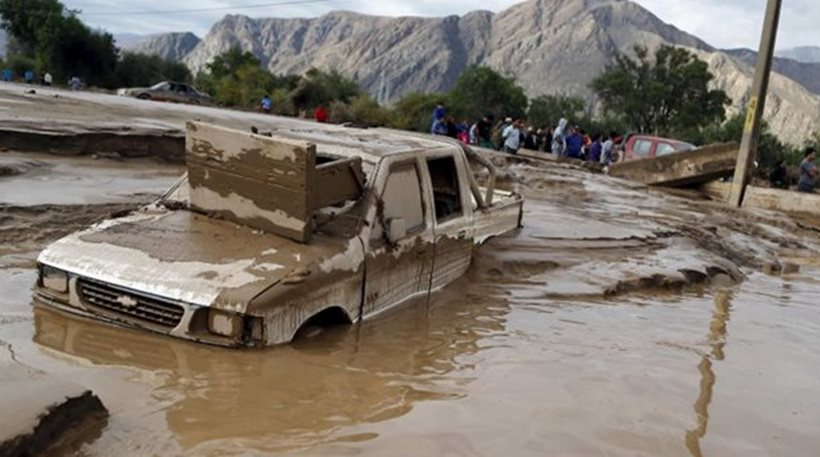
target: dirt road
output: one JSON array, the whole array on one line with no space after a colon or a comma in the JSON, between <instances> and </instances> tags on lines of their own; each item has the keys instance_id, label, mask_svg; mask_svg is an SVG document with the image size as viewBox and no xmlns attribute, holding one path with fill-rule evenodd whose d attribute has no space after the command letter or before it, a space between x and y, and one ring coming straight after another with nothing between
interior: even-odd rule
<instances>
[{"instance_id":1,"label":"dirt road","mask_svg":"<svg viewBox=\"0 0 820 457\"><path fill-rule=\"evenodd\" d=\"M525 227L515 234L491 241L465 278L430 298L361 325L336 329L310 341L264 351L237 352L201 346L31 309L30 290L35 252L50 241L89 222L143 202L180 170L166 165L111 161L90 176L111 175L86 187L68 186L50 172L76 168L81 177L90 165L81 159L28 156L46 166L19 166L20 155L0 155L24 171L1 179L0 219L0 340L25 364L92 389L111 412L104 431L88 437L78 452L83 455L433 455L478 456L609 455L613 456L812 455L820 445L820 386L815 369L820 363L819 266L820 220L796 220L776 213L736 211L719 204L674 196L561 164L506 162L507 185L527 196ZM53 112L88 113L81 123L93 129L91 102L104 111L107 122L127 124L129 113L173 129L194 112L245 124L258 122L261 116L80 94L70 107L67 94L56 100ZM20 188L37 188L37 200L25 205Z\"/></svg>"}]
</instances>

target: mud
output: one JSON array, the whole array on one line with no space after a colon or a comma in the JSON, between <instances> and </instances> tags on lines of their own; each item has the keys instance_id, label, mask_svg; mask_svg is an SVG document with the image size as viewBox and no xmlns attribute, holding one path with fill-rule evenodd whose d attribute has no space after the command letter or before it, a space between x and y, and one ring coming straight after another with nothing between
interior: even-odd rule
<instances>
[{"instance_id":1,"label":"mud","mask_svg":"<svg viewBox=\"0 0 820 457\"><path fill-rule=\"evenodd\" d=\"M504 169L498 185L527 195L523 229L487 242L465 277L442 291L362 324L328 329L295 344L262 351L230 351L196 345L31 308L28 290L34 279L32 259L40 247L86 221L139 202L74 205L6 206L0 224L0 286L10 293L0 298L0 337L21 362L94 390L112 413L102 433L92 434L78 452L83 455L437 455L476 456L609 455L613 456L814 455L819 446L820 388L815 369L820 363L820 313L815 302L820 290L820 220L757 210L737 211L709 201L695 200L592 173L564 163L542 163L496 155L493 160Z\"/></svg>"}]
</instances>

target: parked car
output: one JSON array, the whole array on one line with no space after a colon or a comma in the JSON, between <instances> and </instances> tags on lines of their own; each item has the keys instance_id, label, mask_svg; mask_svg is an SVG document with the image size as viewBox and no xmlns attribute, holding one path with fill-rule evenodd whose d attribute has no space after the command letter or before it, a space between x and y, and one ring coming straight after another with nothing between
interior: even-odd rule
<instances>
[{"instance_id":1,"label":"parked car","mask_svg":"<svg viewBox=\"0 0 820 457\"><path fill-rule=\"evenodd\" d=\"M203 105L210 104L211 99L210 95L200 92L191 84L163 81L148 88L123 88L118 90L117 94L120 96L133 97L144 100L150 100L165 101Z\"/></svg>"},{"instance_id":2,"label":"parked car","mask_svg":"<svg viewBox=\"0 0 820 457\"><path fill-rule=\"evenodd\" d=\"M688 143L676 140L647 135L632 134L625 137L620 150L621 161L629 161L653 158L678 152L688 151L696 149L696 146Z\"/></svg>"},{"instance_id":3,"label":"parked car","mask_svg":"<svg viewBox=\"0 0 820 457\"><path fill-rule=\"evenodd\" d=\"M523 199L520 195L494 189L495 171L491 163L462 144L448 139L426 138L380 129L357 129L280 119L273 136L263 136L196 122L188 123L186 147L187 175L159 201L129 215L103 222L55 242L40 254L35 301L69 313L200 342L231 347L275 345L291 341L300 330L324 323L351 323L366 319L439 289L463 275L471 264L476 246L521 226ZM469 162L488 168L490 177L486 188L480 188Z\"/></svg>"}]
</instances>

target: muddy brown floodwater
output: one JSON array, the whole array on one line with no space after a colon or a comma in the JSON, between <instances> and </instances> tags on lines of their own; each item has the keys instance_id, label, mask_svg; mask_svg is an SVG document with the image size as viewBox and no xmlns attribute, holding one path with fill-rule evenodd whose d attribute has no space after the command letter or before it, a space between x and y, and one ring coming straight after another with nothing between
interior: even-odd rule
<instances>
[{"instance_id":1,"label":"muddy brown floodwater","mask_svg":"<svg viewBox=\"0 0 820 457\"><path fill-rule=\"evenodd\" d=\"M107 427L79 448L63 451L90 456L129 455L208 455L541 456L547 455L666 456L758 456L815 455L820 447L820 381L816 375L820 362L819 222L763 212L738 212L710 202L685 199L558 164L537 165L523 163L510 166L510 185L527 195L525 228L485 245L467 276L441 292L361 325L331 329L312 339L268 350L236 351L212 348L74 318L29 306L35 252L63 231L143 201L145 196L79 205L57 201L24 210L14 200L22 197L3 192L5 212L0 217L0 358L13 350L17 361L91 388L111 412ZM21 237L26 227L43 237ZM155 169L157 177L168 173L164 167Z\"/></svg>"}]
</instances>

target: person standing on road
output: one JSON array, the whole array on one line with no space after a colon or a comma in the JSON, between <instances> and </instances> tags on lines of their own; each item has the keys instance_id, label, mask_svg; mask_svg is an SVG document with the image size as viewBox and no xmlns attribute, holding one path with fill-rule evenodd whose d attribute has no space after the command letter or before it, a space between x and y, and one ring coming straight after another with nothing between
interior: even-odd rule
<instances>
[{"instance_id":1,"label":"person standing on road","mask_svg":"<svg viewBox=\"0 0 820 457\"><path fill-rule=\"evenodd\" d=\"M431 128L431 134L436 135L447 136L448 132L447 124L446 120L442 117L433 121Z\"/></svg>"},{"instance_id":2,"label":"person standing on road","mask_svg":"<svg viewBox=\"0 0 820 457\"><path fill-rule=\"evenodd\" d=\"M493 114L486 114L477 124L477 140L480 147L489 149L493 149L492 138L492 134L494 118Z\"/></svg>"},{"instance_id":3,"label":"person standing on road","mask_svg":"<svg viewBox=\"0 0 820 457\"><path fill-rule=\"evenodd\" d=\"M328 115L326 109L321 105L315 109L314 113L314 117L317 122L322 123L327 123L328 121Z\"/></svg>"},{"instance_id":4,"label":"person standing on road","mask_svg":"<svg viewBox=\"0 0 820 457\"><path fill-rule=\"evenodd\" d=\"M458 140L466 144L471 144L470 133L471 128L470 127L470 123L466 120L461 123L457 125L457 132Z\"/></svg>"},{"instance_id":5,"label":"person standing on road","mask_svg":"<svg viewBox=\"0 0 820 457\"><path fill-rule=\"evenodd\" d=\"M33 84L34 82L34 72L31 70L26 70L24 74L24 79L27 84Z\"/></svg>"},{"instance_id":6,"label":"person standing on road","mask_svg":"<svg viewBox=\"0 0 820 457\"><path fill-rule=\"evenodd\" d=\"M53 78L51 74L49 72L45 72L44 76L43 77L43 84L46 86L52 86L53 82Z\"/></svg>"},{"instance_id":7,"label":"person standing on road","mask_svg":"<svg viewBox=\"0 0 820 457\"><path fill-rule=\"evenodd\" d=\"M615 145L615 141L617 137L617 133L613 131L610 134L608 138L602 145L602 150L600 160L601 164L608 167L612 164L613 153Z\"/></svg>"},{"instance_id":8,"label":"person standing on road","mask_svg":"<svg viewBox=\"0 0 820 457\"><path fill-rule=\"evenodd\" d=\"M590 162L600 163L603 152L603 145L601 141L602 135L596 133L592 135L592 142L590 146L588 155L587 157Z\"/></svg>"},{"instance_id":9,"label":"person standing on road","mask_svg":"<svg viewBox=\"0 0 820 457\"><path fill-rule=\"evenodd\" d=\"M265 94L262 98L260 102L259 108L261 112L268 114L272 113L272 100L269 95Z\"/></svg>"},{"instance_id":10,"label":"person standing on road","mask_svg":"<svg viewBox=\"0 0 820 457\"><path fill-rule=\"evenodd\" d=\"M433 121L440 120L441 120L445 117L446 113L444 106L440 103L439 102L433 112Z\"/></svg>"},{"instance_id":11,"label":"person standing on road","mask_svg":"<svg viewBox=\"0 0 820 457\"><path fill-rule=\"evenodd\" d=\"M816 149L810 146L805 153L805 157L800 166L800 176L798 184L798 189L800 192L813 193L815 189L818 172L817 166L813 163L816 157Z\"/></svg>"},{"instance_id":12,"label":"person standing on road","mask_svg":"<svg viewBox=\"0 0 820 457\"><path fill-rule=\"evenodd\" d=\"M786 166L786 160L781 159L776 166L772 171L769 176L769 181L772 188L781 189L789 189L789 185L788 170Z\"/></svg>"},{"instance_id":13,"label":"person standing on road","mask_svg":"<svg viewBox=\"0 0 820 457\"><path fill-rule=\"evenodd\" d=\"M78 91L82 89L83 88L83 84L82 80L78 77L77 76L73 76L69 79L68 83L69 87L72 91Z\"/></svg>"},{"instance_id":14,"label":"person standing on road","mask_svg":"<svg viewBox=\"0 0 820 457\"><path fill-rule=\"evenodd\" d=\"M560 121L553 134L552 141L552 153L553 153L563 158L566 154L566 147L567 127L568 123L567 119L563 118Z\"/></svg>"},{"instance_id":15,"label":"person standing on road","mask_svg":"<svg viewBox=\"0 0 820 457\"><path fill-rule=\"evenodd\" d=\"M2 71L2 80L5 82L11 82L13 78L13 73L11 69L9 68L4 68Z\"/></svg>"},{"instance_id":16,"label":"person standing on road","mask_svg":"<svg viewBox=\"0 0 820 457\"><path fill-rule=\"evenodd\" d=\"M579 159L582 157L584 142L584 138L582 134L576 129L570 128L570 132L566 139L566 151L564 156L570 158Z\"/></svg>"},{"instance_id":17,"label":"person standing on road","mask_svg":"<svg viewBox=\"0 0 820 457\"><path fill-rule=\"evenodd\" d=\"M523 129L523 124L520 119L516 119L504 129L502 135L504 152L511 154L516 154L521 147L522 143Z\"/></svg>"}]
</instances>

